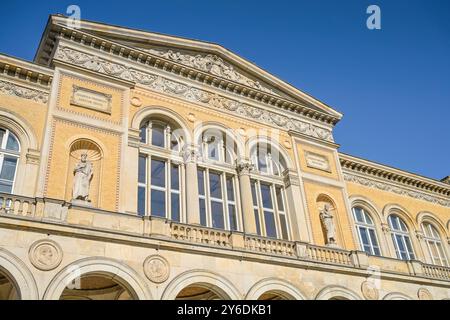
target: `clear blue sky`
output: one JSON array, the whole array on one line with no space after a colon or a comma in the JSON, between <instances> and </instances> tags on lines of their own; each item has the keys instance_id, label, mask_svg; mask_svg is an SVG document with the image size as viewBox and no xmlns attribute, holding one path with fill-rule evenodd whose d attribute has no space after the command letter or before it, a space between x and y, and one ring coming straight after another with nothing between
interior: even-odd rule
<instances>
[{"instance_id":1,"label":"clear blue sky","mask_svg":"<svg viewBox=\"0 0 450 320\"><path fill-rule=\"evenodd\" d=\"M335 137L343 152L437 179L450 175L450 0L412 0L366 1L362 0L259 1L230 0L226 1L183 1L175 0L119 1L112 3L108 1L4 1L2 5L0 52L26 59L32 60L49 13L65 13L68 4L80 5L82 19L86 19L219 43L282 79L344 113L343 119L335 128ZM382 17L382 30L369 31L366 27L366 8L371 4L380 5Z\"/></svg>"}]
</instances>

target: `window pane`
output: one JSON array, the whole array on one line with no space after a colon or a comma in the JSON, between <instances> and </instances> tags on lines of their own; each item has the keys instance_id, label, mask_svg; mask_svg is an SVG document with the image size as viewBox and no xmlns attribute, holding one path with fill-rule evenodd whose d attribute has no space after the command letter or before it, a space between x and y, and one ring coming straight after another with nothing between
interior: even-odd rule
<instances>
[{"instance_id":1,"label":"window pane","mask_svg":"<svg viewBox=\"0 0 450 320\"><path fill-rule=\"evenodd\" d=\"M138 172L138 182L145 183L146 181L146 159L147 159L144 155L140 155L139 157Z\"/></svg>"},{"instance_id":2,"label":"window pane","mask_svg":"<svg viewBox=\"0 0 450 320\"><path fill-rule=\"evenodd\" d=\"M408 232L408 229L406 225L403 221L402 219L398 218L399 224L402 231L407 232Z\"/></svg>"},{"instance_id":3,"label":"window pane","mask_svg":"<svg viewBox=\"0 0 450 320\"><path fill-rule=\"evenodd\" d=\"M261 235L261 230L259 218L258 209L254 209L254 213L256 226L258 236L259 235Z\"/></svg>"},{"instance_id":4,"label":"window pane","mask_svg":"<svg viewBox=\"0 0 450 320\"><path fill-rule=\"evenodd\" d=\"M287 224L286 220L285 215L280 215L280 223L281 227L282 237L284 240L288 240Z\"/></svg>"},{"instance_id":5,"label":"window pane","mask_svg":"<svg viewBox=\"0 0 450 320\"><path fill-rule=\"evenodd\" d=\"M164 217L166 216L165 195L164 191L155 190L151 190L151 215L155 216Z\"/></svg>"},{"instance_id":6,"label":"window pane","mask_svg":"<svg viewBox=\"0 0 450 320\"><path fill-rule=\"evenodd\" d=\"M179 166L177 165L172 165L171 168L171 188L175 190L179 190Z\"/></svg>"},{"instance_id":7,"label":"window pane","mask_svg":"<svg viewBox=\"0 0 450 320\"><path fill-rule=\"evenodd\" d=\"M403 243L403 240L401 235L396 234L395 237L396 242L399 252L399 258L404 259L402 260L407 260L408 258L407 254L406 253L406 249Z\"/></svg>"},{"instance_id":8,"label":"window pane","mask_svg":"<svg viewBox=\"0 0 450 320\"><path fill-rule=\"evenodd\" d=\"M413 251L411 242L409 237L405 236L404 237L405 241L409 256L409 259L415 259L415 256Z\"/></svg>"},{"instance_id":9,"label":"window pane","mask_svg":"<svg viewBox=\"0 0 450 320\"><path fill-rule=\"evenodd\" d=\"M165 187L165 161L155 160L151 159L151 183L154 187L155 186Z\"/></svg>"},{"instance_id":10,"label":"window pane","mask_svg":"<svg viewBox=\"0 0 450 320\"><path fill-rule=\"evenodd\" d=\"M0 181L0 192L8 193L12 193L12 182L2 181Z\"/></svg>"},{"instance_id":11,"label":"window pane","mask_svg":"<svg viewBox=\"0 0 450 320\"><path fill-rule=\"evenodd\" d=\"M364 223L363 217L362 216L362 212L361 208L357 207L355 207L354 209L353 207L354 217L355 215L355 220L360 223Z\"/></svg>"},{"instance_id":12,"label":"window pane","mask_svg":"<svg viewBox=\"0 0 450 320\"><path fill-rule=\"evenodd\" d=\"M395 230L400 230L397 220L397 217L392 215L390 217L389 215L389 220L391 228Z\"/></svg>"},{"instance_id":13,"label":"window pane","mask_svg":"<svg viewBox=\"0 0 450 320\"><path fill-rule=\"evenodd\" d=\"M447 266L448 262L447 264L446 256L445 254L442 246L440 242L436 243L437 248L439 252L440 256L442 260L442 264L443 266Z\"/></svg>"},{"instance_id":14,"label":"window pane","mask_svg":"<svg viewBox=\"0 0 450 320\"><path fill-rule=\"evenodd\" d=\"M11 134L9 134L7 143L6 148L7 150L18 151L19 151L19 144L17 139Z\"/></svg>"},{"instance_id":15,"label":"window pane","mask_svg":"<svg viewBox=\"0 0 450 320\"><path fill-rule=\"evenodd\" d=\"M208 158L214 160L219 160L219 148L218 144L215 139L214 142L209 142L208 145Z\"/></svg>"},{"instance_id":16,"label":"window pane","mask_svg":"<svg viewBox=\"0 0 450 320\"><path fill-rule=\"evenodd\" d=\"M231 176L227 176L226 180L227 188L227 199L230 201L234 201L234 195L233 180Z\"/></svg>"},{"instance_id":17,"label":"window pane","mask_svg":"<svg viewBox=\"0 0 450 320\"><path fill-rule=\"evenodd\" d=\"M278 210L283 211L284 211L283 198L282 193L282 189L280 187L276 187L276 194L277 200Z\"/></svg>"},{"instance_id":18,"label":"window pane","mask_svg":"<svg viewBox=\"0 0 450 320\"><path fill-rule=\"evenodd\" d=\"M178 193L171 193L171 220L180 222L180 198Z\"/></svg>"},{"instance_id":19,"label":"window pane","mask_svg":"<svg viewBox=\"0 0 450 320\"><path fill-rule=\"evenodd\" d=\"M269 237L277 238L275 223L274 217L273 213L268 211L264 211L264 215L266 231L266 235Z\"/></svg>"},{"instance_id":20,"label":"window pane","mask_svg":"<svg viewBox=\"0 0 450 320\"><path fill-rule=\"evenodd\" d=\"M6 133L6 131L2 129L0 129L0 149L3 141L3 139Z\"/></svg>"},{"instance_id":21,"label":"window pane","mask_svg":"<svg viewBox=\"0 0 450 320\"><path fill-rule=\"evenodd\" d=\"M267 166L266 155L264 154L260 154L258 157L258 170L262 172L267 172Z\"/></svg>"},{"instance_id":22,"label":"window pane","mask_svg":"<svg viewBox=\"0 0 450 320\"><path fill-rule=\"evenodd\" d=\"M256 182L254 181L252 181L251 186L252 197L253 201L253 205L256 206L257 206L256 188Z\"/></svg>"},{"instance_id":23,"label":"window pane","mask_svg":"<svg viewBox=\"0 0 450 320\"><path fill-rule=\"evenodd\" d=\"M140 141L143 143L147 143L146 135L147 129L147 127L145 126L140 128Z\"/></svg>"},{"instance_id":24,"label":"window pane","mask_svg":"<svg viewBox=\"0 0 450 320\"><path fill-rule=\"evenodd\" d=\"M221 202L211 201L211 207L212 227L215 228L224 229L224 225L223 206Z\"/></svg>"},{"instance_id":25,"label":"window pane","mask_svg":"<svg viewBox=\"0 0 450 320\"><path fill-rule=\"evenodd\" d=\"M379 253L377 254L377 250L379 252L378 243L377 240L376 236L375 231L374 229L369 229L370 241L371 239L373 249L374 249L376 255L378 255L379 255Z\"/></svg>"},{"instance_id":26,"label":"window pane","mask_svg":"<svg viewBox=\"0 0 450 320\"><path fill-rule=\"evenodd\" d=\"M146 194L146 189L143 187L138 187L138 215L142 216L145 215Z\"/></svg>"},{"instance_id":27,"label":"window pane","mask_svg":"<svg viewBox=\"0 0 450 320\"><path fill-rule=\"evenodd\" d=\"M207 224L206 219L206 206L205 199L199 199L200 215L200 224L204 226L208 225Z\"/></svg>"},{"instance_id":28,"label":"window pane","mask_svg":"<svg viewBox=\"0 0 450 320\"><path fill-rule=\"evenodd\" d=\"M17 158L9 157L5 156L3 163L3 166L1 171L0 178L3 179L13 181L14 179L15 171L17 162Z\"/></svg>"},{"instance_id":29,"label":"window pane","mask_svg":"<svg viewBox=\"0 0 450 320\"><path fill-rule=\"evenodd\" d=\"M152 130L151 128L152 136L152 145L154 146L163 147L165 146L164 141L164 128L162 125L158 124L152 124Z\"/></svg>"},{"instance_id":30,"label":"window pane","mask_svg":"<svg viewBox=\"0 0 450 320\"><path fill-rule=\"evenodd\" d=\"M198 170L197 173L198 183L199 195L205 195L204 182L204 170Z\"/></svg>"},{"instance_id":31,"label":"window pane","mask_svg":"<svg viewBox=\"0 0 450 320\"><path fill-rule=\"evenodd\" d=\"M172 135L171 138L171 150L179 150L179 148L178 141L174 135Z\"/></svg>"},{"instance_id":32,"label":"window pane","mask_svg":"<svg viewBox=\"0 0 450 320\"><path fill-rule=\"evenodd\" d=\"M209 175L210 179L210 195L215 198L222 199L221 182L220 175L215 173L211 173L211 171Z\"/></svg>"},{"instance_id":33,"label":"window pane","mask_svg":"<svg viewBox=\"0 0 450 320\"><path fill-rule=\"evenodd\" d=\"M236 210L235 206L230 204L231 205L228 205L229 218L230 222L230 230L235 231L239 230L238 229L237 224Z\"/></svg>"},{"instance_id":34,"label":"window pane","mask_svg":"<svg viewBox=\"0 0 450 320\"><path fill-rule=\"evenodd\" d=\"M365 251L370 254L372 253L370 243L368 237L368 233L367 228L361 227L359 227L360 236L361 238L362 246L364 250Z\"/></svg>"},{"instance_id":35,"label":"window pane","mask_svg":"<svg viewBox=\"0 0 450 320\"><path fill-rule=\"evenodd\" d=\"M261 193L263 205L264 208L268 208L271 209L273 208L271 194L270 190L270 186L263 184L261 184Z\"/></svg>"}]
</instances>

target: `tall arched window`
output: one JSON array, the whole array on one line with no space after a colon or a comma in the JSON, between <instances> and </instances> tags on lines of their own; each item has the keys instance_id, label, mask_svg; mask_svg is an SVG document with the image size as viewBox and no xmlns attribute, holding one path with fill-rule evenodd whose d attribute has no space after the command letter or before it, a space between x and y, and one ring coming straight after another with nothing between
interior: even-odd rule
<instances>
[{"instance_id":1,"label":"tall arched window","mask_svg":"<svg viewBox=\"0 0 450 320\"><path fill-rule=\"evenodd\" d=\"M264 236L284 239L288 240L290 236L286 200L286 196L282 174L286 167L285 162L280 153L269 144L262 142L255 145L251 150L251 159L256 168L251 173L251 187L257 233Z\"/></svg>"},{"instance_id":2,"label":"tall arched window","mask_svg":"<svg viewBox=\"0 0 450 320\"><path fill-rule=\"evenodd\" d=\"M380 256L381 254L377 239L375 226L371 217L362 207L353 207L353 213L356 224L356 227L360 243L362 249L369 254L374 255Z\"/></svg>"},{"instance_id":3,"label":"tall arched window","mask_svg":"<svg viewBox=\"0 0 450 320\"><path fill-rule=\"evenodd\" d=\"M392 239L395 247L397 258L404 260L414 260L415 256L412 245L410 237L408 228L404 221L397 215L391 214L388 218L390 229L391 227L391 233Z\"/></svg>"},{"instance_id":4,"label":"tall arched window","mask_svg":"<svg viewBox=\"0 0 450 320\"><path fill-rule=\"evenodd\" d=\"M179 222L181 218L181 196L182 158L179 151L181 151L183 140L182 131L178 125L169 119L157 117L153 117L143 122L140 129L140 136L141 140L138 170L138 215L149 215L162 217Z\"/></svg>"},{"instance_id":5,"label":"tall arched window","mask_svg":"<svg viewBox=\"0 0 450 320\"><path fill-rule=\"evenodd\" d=\"M199 193L200 223L205 226L214 228L230 230L239 230L239 207L237 204L237 186L238 182L234 163L236 158L237 146L232 136L217 128L210 128L203 131L199 139L200 151L201 156L197 165L198 170L197 172Z\"/></svg>"},{"instance_id":6,"label":"tall arched window","mask_svg":"<svg viewBox=\"0 0 450 320\"><path fill-rule=\"evenodd\" d=\"M448 262L442 245L441 238L438 231L432 224L428 222L424 222L422 225L422 229L424 233L424 239L427 245L429 253L433 263L437 265L444 266L448 266Z\"/></svg>"},{"instance_id":7,"label":"tall arched window","mask_svg":"<svg viewBox=\"0 0 450 320\"><path fill-rule=\"evenodd\" d=\"M17 165L19 160L20 154L20 145L18 140L14 134L7 129L0 128L0 192L12 193L13 191L15 178L17 169Z\"/></svg>"}]
</instances>

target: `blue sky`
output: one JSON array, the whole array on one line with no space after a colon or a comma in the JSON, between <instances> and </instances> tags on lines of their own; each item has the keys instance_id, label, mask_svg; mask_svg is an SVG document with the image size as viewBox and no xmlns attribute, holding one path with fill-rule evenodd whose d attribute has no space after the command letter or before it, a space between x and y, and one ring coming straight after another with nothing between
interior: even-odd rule
<instances>
[{"instance_id":1,"label":"blue sky","mask_svg":"<svg viewBox=\"0 0 450 320\"><path fill-rule=\"evenodd\" d=\"M343 119L335 129L335 141L341 145L340 151L437 179L450 174L450 0L414 0L366 1L360 0L270 1L199 1L157 0L116 2L102 1L10 1L2 3L0 52L30 60L34 54L50 13L65 13L68 4L80 5L82 18L107 23L219 43L282 79L344 113ZM382 30L367 30L366 25L366 7L375 3L381 8Z\"/></svg>"}]
</instances>

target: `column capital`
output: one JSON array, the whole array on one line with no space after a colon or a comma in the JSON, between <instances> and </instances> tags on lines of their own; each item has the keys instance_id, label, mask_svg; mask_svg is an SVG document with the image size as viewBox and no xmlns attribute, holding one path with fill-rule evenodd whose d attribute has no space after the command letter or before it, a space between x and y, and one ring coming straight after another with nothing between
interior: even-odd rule
<instances>
[{"instance_id":1,"label":"column capital","mask_svg":"<svg viewBox=\"0 0 450 320\"><path fill-rule=\"evenodd\" d=\"M186 163L196 163L200 155L198 149L195 145L191 144L193 145L186 145L183 149L181 153L184 161Z\"/></svg>"},{"instance_id":2,"label":"column capital","mask_svg":"<svg viewBox=\"0 0 450 320\"><path fill-rule=\"evenodd\" d=\"M300 186L300 182L298 174L295 170L291 169L287 169L282 172L283 177L283 181L285 185L285 187L288 187L292 185L296 186Z\"/></svg>"},{"instance_id":3,"label":"column capital","mask_svg":"<svg viewBox=\"0 0 450 320\"><path fill-rule=\"evenodd\" d=\"M418 240L421 241L422 241L424 237L424 233L420 230L415 230L415 234Z\"/></svg>"},{"instance_id":4,"label":"column capital","mask_svg":"<svg viewBox=\"0 0 450 320\"><path fill-rule=\"evenodd\" d=\"M236 160L236 168L239 175L248 175L255 167L253 163L248 159L240 159Z\"/></svg>"},{"instance_id":5,"label":"column capital","mask_svg":"<svg viewBox=\"0 0 450 320\"><path fill-rule=\"evenodd\" d=\"M385 223L381 223L381 228L384 233L389 233L391 230L388 224Z\"/></svg>"}]
</instances>

